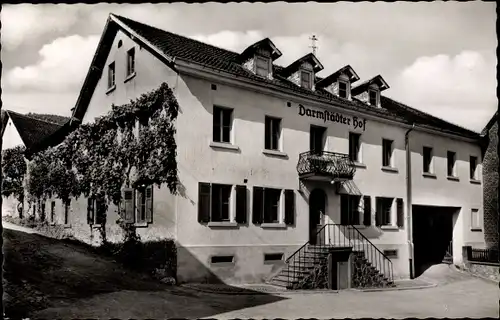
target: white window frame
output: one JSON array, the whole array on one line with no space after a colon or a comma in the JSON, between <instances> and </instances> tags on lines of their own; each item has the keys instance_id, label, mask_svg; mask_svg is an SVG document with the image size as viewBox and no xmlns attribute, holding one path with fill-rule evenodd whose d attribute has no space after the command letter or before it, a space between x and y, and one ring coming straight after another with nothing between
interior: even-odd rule
<instances>
[{"instance_id":1,"label":"white window frame","mask_svg":"<svg viewBox=\"0 0 500 320\"><path fill-rule=\"evenodd\" d=\"M108 64L108 89L109 89L113 88L116 84L116 65L114 61Z\"/></svg>"},{"instance_id":2,"label":"white window frame","mask_svg":"<svg viewBox=\"0 0 500 320\"><path fill-rule=\"evenodd\" d=\"M128 77L133 75L134 73L135 75L135 47L133 47L127 51L127 63L126 68L127 66L127 72L126 76ZM132 56L132 59L131 58ZM131 62L132 61L132 64Z\"/></svg>"},{"instance_id":3,"label":"white window frame","mask_svg":"<svg viewBox=\"0 0 500 320\"><path fill-rule=\"evenodd\" d=\"M479 209L475 208L472 208L471 211L471 231L482 231L481 215Z\"/></svg>"},{"instance_id":4,"label":"white window frame","mask_svg":"<svg viewBox=\"0 0 500 320\"><path fill-rule=\"evenodd\" d=\"M352 135L356 135L359 137L358 141L357 150L358 148L357 156L357 160L353 161L356 163L363 163L362 154L362 136L360 133L354 132L349 132L349 134L348 138L352 137L350 136ZM351 141L349 138L349 151L350 153L350 149Z\"/></svg>"},{"instance_id":5,"label":"white window frame","mask_svg":"<svg viewBox=\"0 0 500 320\"><path fill-rule=\"evenodd\" d=\"M307 89L312 89L313 77L313 76L312 72L305 70L301 70L300 73L300 86ZM303 74L308 74L309 76L309 86L304 86L304 83L302 77Z\"/></svg>"},{"instance_id":6,"label":"white window frame","mask_svg":"<svg viewBox=\"0 0 500 320\"><path fill-rule=\"evenodd\" d=\"M457 176L457 164L456 162L457 156L456 152L448 150L447 153L447 173L448 177L452 177L456 178ZM451 170L451 175L448 174L449 168L448 169L449 160L448 156L449 158L450 153L454 154L453 155L453 162Z\"/></svg>"},{"instance_id":7,"label":"white window frame","mask_svg":"<svg viewBox=\"0 0 500 320\"><path fill-rule=\"evenodd\" d=\"M395 213L396 199L393 197L378 197L375 202L376 206L376 215L378 210L379 204L378 206L377 200L382 201L382 203L386 200L391 200L391 203L389 215L390 220L388 224L383 224L381 223L380 227L391 227L396 226L397 220L396 211Z\"/></svg>"},{"instance_id":8,"label":"white window frame","mask_svg":"<svg viewBox=\"0 0 500 320\"><path fill-rule=\"evenodd\" d=\"M338 96L342 98L349 99L350 99L350 85L349 81L339 79L338 82ZM340 92L340 87L341 83L345 84L346 86L346 97L341 97Z\"/></svg>"},{"instance_id":9,"label":"white window frame","mask_svg":"<svg viewBox=\"0 0 500 320\"><path fill-rule=\"evenodd\" d=\"M368 92L368 100L369 104L373 106L377 106L378 107L380 103L380 100L379 91L374 89L369 89ZM370 94L371 94L372 91L375 95L375 104L372 104L371 98Z\"/></svg>"},{"instance_id":10,"label":"white window frame","mask_svg":"<svg viewBox=\"0 0 500 320\"><path fill-rule=\"evenodd\" d=\"M213 110L213 117L215 117L215 109L221 109L223 112L221 112L219 121L220 125L220 141L215 141L212 135L212 141L216 143L229 144L233 144L234 139L233 135L234 113L234 109L217 105L214 105ZM229 130L229 141L223 141L223 118L224 111L226 111L230 112L230 118L229 123L230 121ZM212 125L212 130L214 130L213 126L213 122Z\"/></svg>"},{"instance_id":11,"label":"white window frame","mask_svg":"<svg viewBox=\"0 0 500 320\"><path fill-rule=\"evenodd\" d=\"M479 158L477 156L471 155L469 158L469 175L470 180L476 181L479 180L478 173L479 162ZM471 162L472 158L474 158L476 162L475 161L474 173L472 177L470 175Z\"/></svg>"},{"instance_id":12,"label":"white window frame","mask_svg":"<svg viewBox=\"0 0 500 320\"><path fill-rule=\"evenodd\" d=\"M270 59L259 55L255 56L255 74L262 77L268 77L270 72ZM266 67L265 69L261 67L259 67L259 61L265 63ZM259 69L261 70L265 70L265 75L259 74Z\"/></svg>"},{"instance_id":13,"label":"white window frame","mask_svg":"<svg viewBox=\"0 0 500 320\"><path fill-rule=\"evenodd\" d=\"M266 115L265 117L264 130L265 131L264 138L265 139L264 144L264 149L267 150L278 151L282 151L282 118L275 117ZM271 145L272 143L273 123L273 122L277 121L278 122L279 130L279 134L276 148L273 148L272 144L268 150L265 145L267 137L267 132L266 127L267 119L270 119L270 130L269 130L271 135L270 140L271 138Z\"/></svg>"},{"instance_id":14,"label":"white window frame","mask_svg":"<svg viewBox=\"0 0 500 320\"><path fill-rule=\"evenodd\" d=\"M428 174L433 175L435 174L434 165L434 148L429 146L423 146L422 149L422 156L423 164L422 171L423 169L423 174ZM431 149L430 150L430 156L429 169L427 173L424 168L425 158L425 154L424 152L425 148Z\"/></svg>"},{"instance_id":15,"label":"white window frame","mask_svg":"<svg viewBox=\"0 0 500 320\"><path fill-rule=\"evenodd\" d=\"M394 162L394 145L395 141L393 139L383 138L382 139L382 167L387 168L393 168L395 167ZM389 141L391 142L390 149L390 154L389 163L388 165L384 165L383 160L384 162L385 152L384 145L384 141Z\"/></svg>"}]
</instances>

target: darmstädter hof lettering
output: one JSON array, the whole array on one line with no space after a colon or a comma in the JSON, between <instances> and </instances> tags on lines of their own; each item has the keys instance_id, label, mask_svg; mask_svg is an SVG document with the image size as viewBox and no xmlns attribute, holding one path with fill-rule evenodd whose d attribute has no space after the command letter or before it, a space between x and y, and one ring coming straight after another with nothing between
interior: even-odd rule
<instances>
[{"instance_id":1,"label":"darmst\u00e4dter hof lettering","mask_svg":"<svg viewBox=\"0 0 500 320\"><path fill-rule=\"evenodd\" d=\"M298 114L301 116L306 116L314 118L323 119L324 122L329 121L336 123L341 123L349 126L353 126L355 130L356 129L362 129L364 132L366 129L366 119L362 119L355 116L351 117L352 116L346 116L339 113L327 111L328 110L317 110L305 107L303 105L299 105L299 110Z\"/></svg>"}]
</instances>

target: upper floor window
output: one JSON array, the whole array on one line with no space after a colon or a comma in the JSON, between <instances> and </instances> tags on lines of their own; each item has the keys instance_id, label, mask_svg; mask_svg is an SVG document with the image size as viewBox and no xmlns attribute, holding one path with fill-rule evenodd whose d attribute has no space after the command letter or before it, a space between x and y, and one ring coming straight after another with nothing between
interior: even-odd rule
<instances>
[{"instance_id":1,"label":"upper floor window","mask_svg":"<svg viewBox=\"0 0 500 320\"><path fill-rule=\"evenodd\" d=\"M279 144L280 140L281 132L281 119L265 116L265 149L272 150L279 150L280 148Z\"/></svg>"},{"instance_id":2,"label":"upper floor window","mask_svg":"<svg viewBox=\"0 0 500 320\"><path fill-rule=\"evenodd\" d=\"M312 79L311 72L305 71L301 71L301 86L305 88L310 89L312 88L311 83L312 83Z\"/></svg>"},{"instance_id":3,"label":"upper floor window","mask_svg":"<svg viewBox=\"0 0 500 320\"><path fill-rule=\"evenodd\" d=\"M433 155L432 148L428 147L423 147L423 172L426 173L433 173L432 166L432 161Z\"/></svg>"},{"instance_id":4,"label":"upper floor window","mask_svg":"<svg viewBox=\"0 0 500 320\"><path fill-rule=\"evenodd\" d=\"M350 132L349 135L349 156L350 160L356 162L360 162L360 139L361 135L357 133Z\"/></svg>"},{"instance_id":5,"label":"upper floor window","mask_svg":"<svg viewBox=\"0 0 500 320\"><path fill-rule=\"evenodd\" d=\"M232 117L233 109L225 108L214 106L213 121L213 142L219 142L230 143L231 141Z\"/></svg>"},{"instance_id":6,"label":"upper floor window","mask_svg":"<svg viewBox=\"0 0 500 320\"><path fill-rule=\"evenodd\" d=\"M256 59L256 74L263 77L267 77L269 74L269 59L263 57L257 56Z\"/></svg>"},{"instance_id":7,"label":"upper floor window","mask_svg":"<svg viewBox=\"0 0 500 320\"><path fill-rule=\"evenodd\" d=\"M369 95L369 104L374 106L378 106L379 95L377 91L375 90L370 90L368 91Z\"/></svg>"},{"instance_id":8,"label":"upper floor window","mask_svg":"<svg viewBox=\"0 0 500 320\"><path fill-rule=\"evenodd\" d=\"M392 167L393 146L393 140L383 139L382 144L382 153L383 151L382 160L382 166L385 167Z\"/></svg>"},{"instance_id":9,"label":"upper floor window","mask_svg":"<svg viewBox=\"0 0 500 320\"><path fill-rule=\"evenodd\" d=\"M344 81L340 81L338 82L339 90L339 97L348 99L349 94L348 89L348 83Z\"/></svg>"},{"instance_id":10,"label":"upper floor window","mask_svg":"<svg viewBox=\"0 0 500 320\"><path fill-rule=\"evenodd\" d=\"M326 127L312 126L310 128L310 152L314 154L320 154L324 151L325 143L325 139Z\"/></svg>"},{"instance_id":11,"label":"upper floor window","mask_svg":"<svg viewBox=\"0 0 500 320\"><path fill-rule=\"evenodd\" d=\"M470 156L470 179L473 180L478 180L477 173L477 157L473 156Z\"/></svg>"},{"instance_id":12,"label":"upper floor window","mask_svg":"<svg viewBox=\"0 0 500 320\"><path fill-rule=\"evenodd\" d=\"M447 154L447 173L448 177L456 177L456 153L451 151L448 151Z\"/></svg>"},{"instance_id":13,"label":"upper floor window","mask_svg":"<svg viewBox=\"0 0 500 320\"><path fill-rule=\"evenodd\" d=\"M127 53L127 76L128 76L132 75L135 71L135 48L131 48Z\"/></svg>"},{"instance_id":14,"label":"upper floor window","mask_svg":"<svg viewBox=\"0 0 500 320\"><path fill-rule=\"evenodd\" d=\"M115 86L115 64L113 61L112 63L108 65L108 88Z\"/></svg>"}]
</instances>

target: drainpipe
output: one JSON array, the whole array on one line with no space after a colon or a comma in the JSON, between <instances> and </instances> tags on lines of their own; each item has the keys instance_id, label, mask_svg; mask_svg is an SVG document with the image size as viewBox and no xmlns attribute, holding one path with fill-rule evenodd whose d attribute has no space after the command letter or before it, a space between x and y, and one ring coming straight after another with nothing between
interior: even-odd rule
<instances>
[{"instance_id":1,"label":"drainpipe","mask_svg":"<svg viewBox=\"0 0 500 320\"><path fill-rule=\"evenodd\" d=\"M407 242L409 251L409 256L410 278L413 279L414 277L414 254L413 245L412 222L412 194L411 171L411 155L409 139L409 133L415 128L415 123L413 123L411 128L405 132L405 138L406 162L406 176L407 206L407 234L408 238Z\"/></svg>"}]
</instances>

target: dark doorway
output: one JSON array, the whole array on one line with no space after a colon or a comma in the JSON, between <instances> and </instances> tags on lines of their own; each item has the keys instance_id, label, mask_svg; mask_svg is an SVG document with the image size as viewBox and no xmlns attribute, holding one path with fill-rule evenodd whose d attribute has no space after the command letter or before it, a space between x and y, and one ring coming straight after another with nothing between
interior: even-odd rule
<instances>
[{"instance_id":1,"label":"dark doorway","mask_svg":"<svg viewBox=\"0 0 500 320\"><path fill-rule=\"evenodd\" d=\"M412 213L413 219L413 233L414 255L415 277L419 276L426 270L433 265L442 263L448 249L452 240L453 232L453 214L459 210L458 208L448 207L424 206L413 206Z\"/></svg>"},{"instance_id":2,"label":"dark doorway","mask_svg":"<svg viewBox=\"0 0 500 320\"><path fill-rule=\"evenodd\" d=\"M309 199L309 224L310 228L309 237L309 243L315 245L318 239L317 233L322 226L325 213L326 209L326 201L327 197L325 192L320 189L314 189L311 193Z\"/></svg>"}]
</instances>

